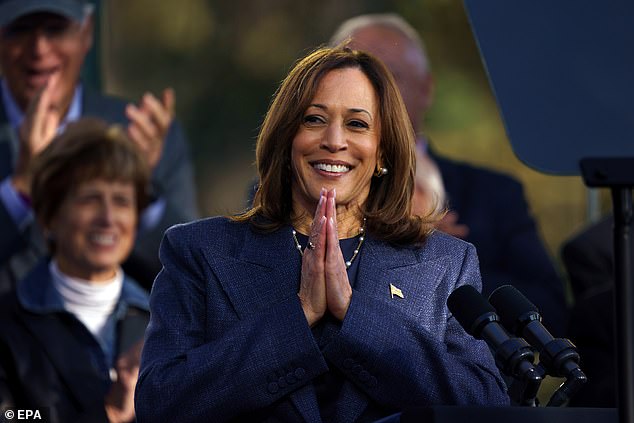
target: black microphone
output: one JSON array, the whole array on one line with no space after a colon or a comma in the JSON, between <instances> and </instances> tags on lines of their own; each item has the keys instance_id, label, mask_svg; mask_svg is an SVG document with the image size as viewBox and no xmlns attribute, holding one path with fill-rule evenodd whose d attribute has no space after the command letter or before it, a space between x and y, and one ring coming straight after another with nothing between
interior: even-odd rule
<instances>
[{"instance_id":1,"label":"black microphone","mask_svg":"<svg viewBox=\"0 0 634 423\"><path fill-rule=\"evenodd\" d=\"M539 351L540 362L551 376L573 378L585 377L579 368L580 357L574 344L567 339L559 338L554 338L541 322L541 316L537 307L526 298L521 292L511 285L504 285L493 291L489 298L490 303L495 307L501 317L501 321L505 328L515 335L523 337Z\"/></svg>"},{"instance_id":2,"label":"black microphone","mask_svg":"<svg viewBox=\"0 0 634 423\"><path fill-rule=\"evenodd\" d=\"M491 304L471 285L463 285L452 292L447 301L448 307L465 331L476 339L484 340L493 351L496 364L505 375L522 380L530 387L530 391L536 391L542 378L533 365L534 355L532 350L526 341L520 338L511 338L499 322L499 318Z\"/></svg>"}]
</instances>

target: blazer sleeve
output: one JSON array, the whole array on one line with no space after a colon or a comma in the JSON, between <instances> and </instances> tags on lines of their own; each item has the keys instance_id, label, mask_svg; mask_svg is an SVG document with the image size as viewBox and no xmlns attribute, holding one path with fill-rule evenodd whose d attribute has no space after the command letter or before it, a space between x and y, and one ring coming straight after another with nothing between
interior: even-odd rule
<instances>
[{"instance_id":1,"label":"blazer sleeve","mask_svg":"<svg viewBox=\"0 0 634 423\"><path fill-rule=\"evenodd\" d=\"M225 421L255 410L261 410L309 383L315 377L327 371L327 366L309 328L296 295L238 318L230 309L231 305L221 288L213 270L199 254L201 247L191 243L175 227L166 232L160 253L164 267L156 279L150 298L151 318L147 329L135 399L138 422L151 421ZM218 307L209 308L207 302L210 298L226 307L226 313Z\"/></svg>"},{"instance_id":2,"label":"blazer sleeve","mask_svg":"<svg viewBox=\"0 0 634 423\"><path fill-rule=\"evenodd\" d=\"M425 405L474 405L503 406L509 403L506 387L497 370L486 344L467 335L453 316L449 314L444 334L434 334L422 327L415 316L406 314L376 298L357 291L353 293L352 300L340 331L327 347L323 354L376 403L395 409ZM480 289L480 279L474 246L468 244L457 280L455 272L446 272L440 283L455 287L469 283ZM446 296L440 299L446 303Z\"/></svg>"}]
</instances>

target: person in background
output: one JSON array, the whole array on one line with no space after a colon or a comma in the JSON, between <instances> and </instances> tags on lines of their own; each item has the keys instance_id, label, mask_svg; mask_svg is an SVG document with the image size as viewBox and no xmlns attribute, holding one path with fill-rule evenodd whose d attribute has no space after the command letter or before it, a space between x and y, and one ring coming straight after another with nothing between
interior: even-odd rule
<instances>
[{"instance_id":1,"label":"person in background","mask_svg":"<svg viewBox=\"0 0 634 423\"><path fill-rule=\"evenodd\" d=\"M62 132L68 123L87 115L127 126L127 133L147 158L151 171L152 202L143 212L139 227L140 232L133 251L125 266L148 289L160 267L158 248L164 230L173 224L191 220L197 216L192 169L183 132L174 121L174 92L167 88L159 99L149 93L145 93L137 105L99 94L80 82L80 71L85 57L92 46L93 19L91 6L81 0L0 0L0 65L2 76L0 80L0 233L0 292L11 290L15 281L21 279L46 252L46 245L36 225L28 195L28 171L31 163L56 135Z\"/></svg>"},{"instance_id":2,"label":"person in background","mask_svg":"<svg viewBox=\"0 0 634 423\"><path fill-rule=\"evenodd\" d=\"M149 319L147 293L122 271L121 265L132 249L140 210L146 205L149 167L141 153L120 128L107 126L104 122L87 119L73 123L41 152L33 162L33 172L27 181L35 215L49 242L50 258L43 258L18 285L16 290L3 295L0 306L0 408L11 407L41 411L48 422L101 421L120 422L134 421L133 395L137 377L144 330Z\"/></svg>"},{"instance_id":3,"label":"person in background","mask_svg":"<svg viewBox=\"0 0 634 423\"><path fill-rule=\"evenodd\" d=\"M210 218L168 229L159 252L163 265L151 293L151 319L147 330L135 400L138 421L341 421L372 421L410 407L432 405L507 405L509 401L504 384L486 344L467 335L447 309L446 300L454 288L467 284L480 288L480 278L474 246L430 228L434 215L421 217L410 214L415 172L414 135L396 85L382 62L363 52L342 47L319 49L297 62L279 88L263 122L256 146L256 161L260 184L251 209L239 216Z\"/></svg>"},{"instance_id":4,"label":"person in background","mask_svg":"<svg viewBox=\"0 0 634 423\"><path fill-rule=\"evenodd\" d=\"M330 44L335 45L349 39L351 47L367 51L382 60L391 71L402 94L409 118L416 133L417 157L417 182L413 211L424 215L430 206L436 208L432 200L445 201L449 211L437 225L438 229L474 244L478 252L484 293L488 296L496 287L511 283L539 307L550 330L559 336L563 334L567 318L567 307L562 283L539 236L536 225L529 212L520 183L508 176L486 169L450 160L433 152L424 131L424 117L433 102L434 82L429 61L422 40L414 28L397 14L369 14L354 17L340 24L332 36Z\"/></svg>"},{"instance_id":5,"label":"person in background","mask_svg":"<svg viewBox=\"0 0 634 423\"><path fill-rule=\"evenodd\" d=\"M614 283L614 267L613 234L614 218L610 215L602 218L596 222L589 225L564 242L561 248L561 258L569 277L574 300L579 300L600 291L613 287Z\"/></svg>"},{"instance_id":6,"label":"person in background","mask_svg":"<svg viewBox=\"0 0 634 423\"><path fill-rule=\"evenodd\" d=\"M577 347L582 360L583 369L589 379L570 402L570 406L593 407L617 407L617 362L615 346L616 338L615 334L614 277L615 265L613 243L613 216L609 215L589 225L566 241L563 245L561 251L562 260L570 279L570 284L575 300L571 313L567 336ZM634 264L634 255L630 259Z\"/></svg>"}]
</instances>

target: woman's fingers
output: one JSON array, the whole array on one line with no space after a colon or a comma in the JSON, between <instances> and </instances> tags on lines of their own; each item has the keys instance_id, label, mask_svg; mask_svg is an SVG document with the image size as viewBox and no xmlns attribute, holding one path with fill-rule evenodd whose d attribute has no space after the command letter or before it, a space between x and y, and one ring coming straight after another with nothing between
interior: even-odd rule
<instances>
[{"instance_id":1,"label":"woman's fingers","mask_svg":"<svg viewBox=\"0 0 634 423\"><path fill-rule=\"evenodd\" d=\"M324 272L327 228L326 227L326 190L322 189L320 197L315 213L309 236L308 244L303 253L300 288L298 295L306 318L310 326L316 324L323 316L327 310L325 280Z\"/></svg>"},{"instance_id":2,"label":"woman's fingers","mask_svg":"<svg viewBox=\"0 0 634 423\"><path fill-rule=\"evenodd\" d=\"M344 259L340 248L337 223L336 206L336 190L334 189L328 193L326 215L328 219L327 223L325 263L325 274L327 303L327 307L331 314L342 322L348 310L351 299L352 291L348 277Z\"/></svg>"},{"instance_id":3,"label":"woman's fingers","mask_svg":"<svg viewBox=\"0 0 634 423\"><path fill-rule=\"evenodd\" d=\"M315 250L318 245L325 246L325 226L321 218L326 216L326 190L322 187L320 198L316 208L309 236L307 250Z\"/></svg>"}]
</instances>

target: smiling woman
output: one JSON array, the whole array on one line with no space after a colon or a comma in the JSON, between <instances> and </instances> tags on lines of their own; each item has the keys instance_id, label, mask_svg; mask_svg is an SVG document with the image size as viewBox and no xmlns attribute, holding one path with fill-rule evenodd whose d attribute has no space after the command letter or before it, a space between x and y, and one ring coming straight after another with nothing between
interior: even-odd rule
<instances>
[{"instance_id":1,"label":"smiling woman","mask_svg":"<svg viewBox=\"0 0 634 423\"><path fill-rule=\"evenodd\" d=\"M332 71L325 75L311 104L307 109L298 131L292 142L291 160L294 179L292 186L293 210L298 211L298 215L294 216L295 226L301 233L308 234L315 204L314 199L319 197L321 189L337 190L339 230L345 239L357 235L353 231L358 228L360 221L360 207L368 197L373 173L377 165L379 149L380 125L376 95L369 80L361 70L353 68Z\"/></svg>"},{"instance_id":2,"label":"smiling woman","mask_svg":"<svg viewBox=\"0 0 634 423\"><path fill-rule=\"evenodd\" d=\"M0 405L31 409L48 408L51 422L83 421L130 421L134 419L133 395L148 308L147 294L122 272L121 264L128 256L133 246L139 211L147 202L148 166L135 146L120 129L92 119L85 119L72 124L39 155L32 168L31 197L36 218L44 230L52 256L40 262L17 286L16 292L4 297L0 309Z\"/></svg>"},{"instance_id":3,"label":"smiling woman","mask_svg":"<svg viewBox=\"0 0 634 423\"><path fill-rule=\"evenodd\" d=\"M415 167L413 131L394 81L382 63L366 53L340 47L319 49L298 62L278 90L263 123L255 148L260 184L251 209L240 216L211 218L169 229L163 240L160 255L164 266L152 289L152 306L135 399L138 421L372 421L408 407L444 404L507 405L505 387L486 345L468 336L447 309L446 300L455 287L467 284L481 286L474 246L428 229L433 216L426 220L411 214Z\"/></svg>"},{"instance_id":4,"label":"smiling woman","mask_svg":"<svg viewBox=\"0 0 634 423\"><path fill-rule=\"evenodd\" d=\"M129 254L133 245L139 212L147 203L146 190L148 167L130 141L116 127L110 128L99 122L86 120L74 125L46 149L34 164L31 194L35 213L44 231L54 258L61 270L72 276L92 281L110 280Z\"/></svg>"}]
</instances>

